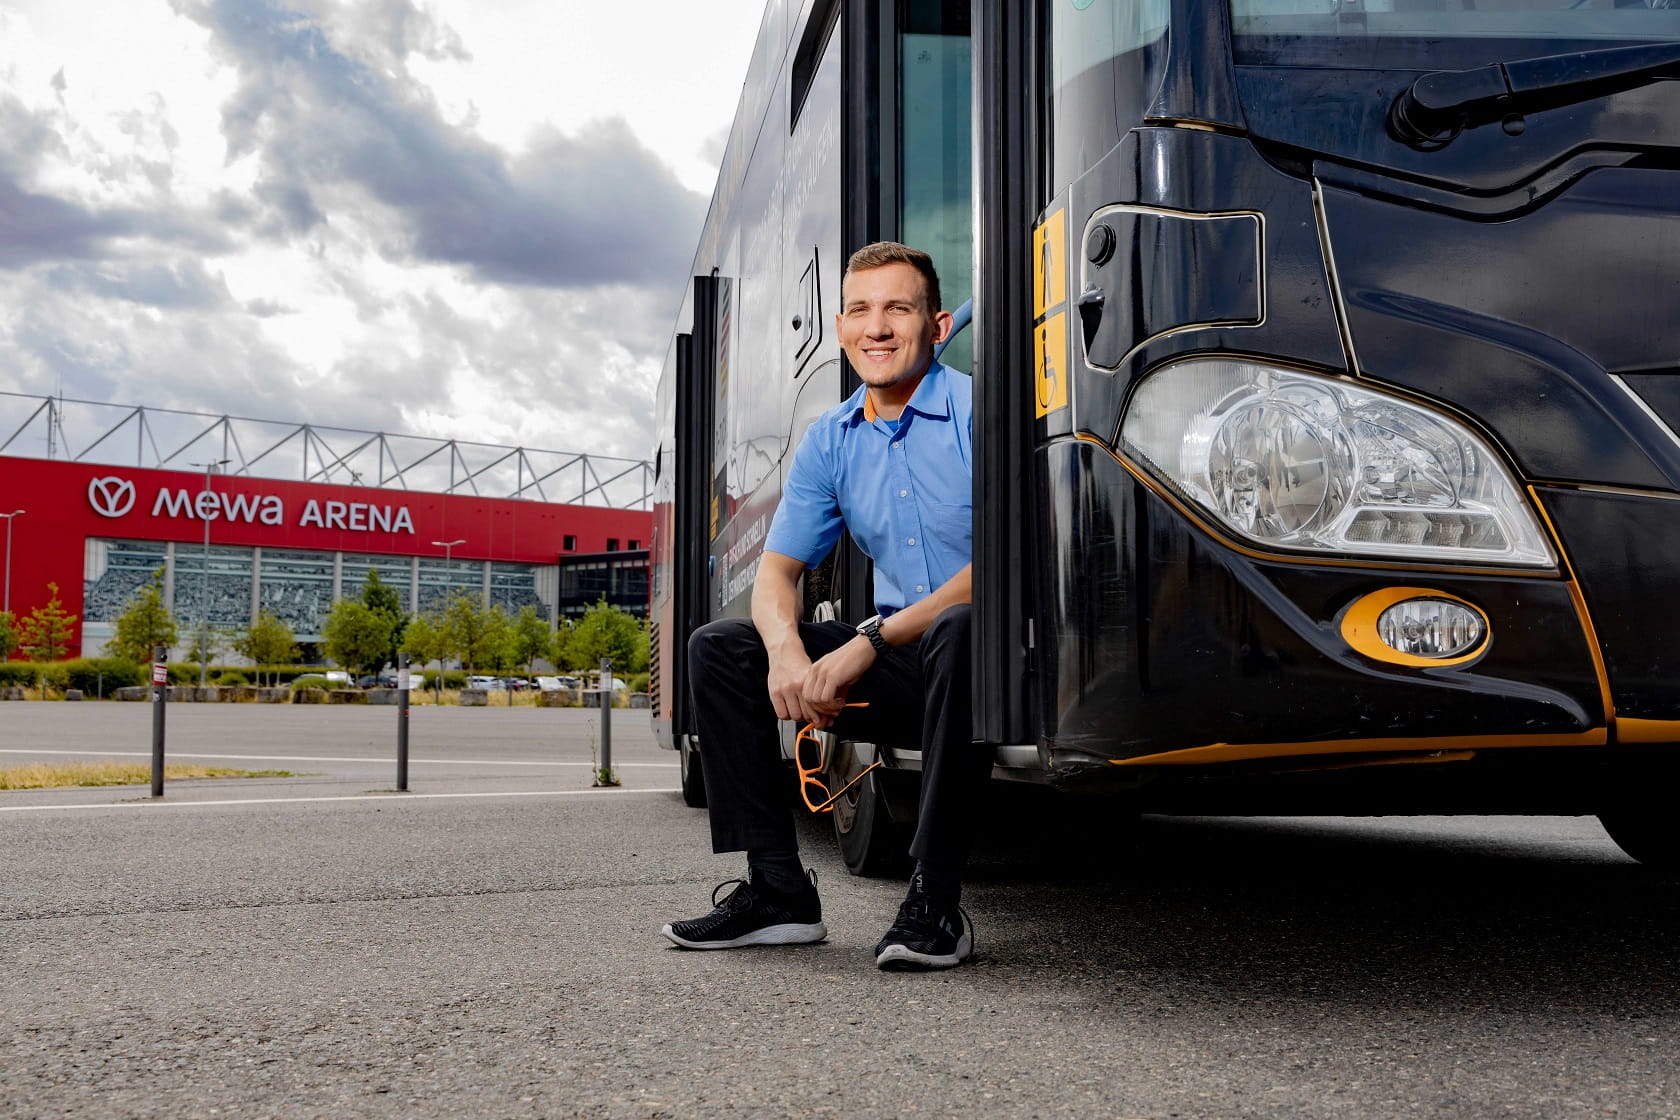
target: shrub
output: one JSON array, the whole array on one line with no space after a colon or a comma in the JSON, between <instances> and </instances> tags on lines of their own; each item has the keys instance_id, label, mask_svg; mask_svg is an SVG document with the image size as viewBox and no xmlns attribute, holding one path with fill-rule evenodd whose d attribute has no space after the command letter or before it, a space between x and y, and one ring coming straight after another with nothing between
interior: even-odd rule
<instances>
[{"instance_id":1,"label":"shrub","mask_svg":"<svg viewBox=\"0 0 1680 1120\"><path fill-rule=\"evenodd\" d=\"M241 671L224 669L217 674L216 683L221 686L243 686L249 683L246 674Z\"/></svg>"},{"instance_id":2,"label":"shrub","mask_svg":"<svg viewBox=\"0 0 1680 1120\"><path fill-rule=\"evenodd\" d=\"M293 664L291 665L264 665L258 667L253 671L273 678L277 684L287 684L301 677L310 676L320 676L323 670L321 665L307 665Z\"/></svg>"},{"instance_id":3,"label":"shrub","mask_svg":"<svg viewBox=\"0 0 1680 1120\"><path fill-rule=\"evenodd\" d=\"M49 688L64 689L67 679L66 662L25 662L0 662L0 686L20 686L32 688L38 686L43 676Z\"/></svg>"},{"instance_id":4,"label":"shrub","mask_svg":"<svg viewBox=\"0 0 1680 1120\"><path fill-rule=\"evenodd\" d=\"M39 668L32 662L17 662L0 662L0 686L32 686L38 678Z\"/></svg>"},{"instance_id":5,"label":"shrub","mask_svg":"<svg viewBox=\"0 0 1680 1120\"><path fill-rule=\"evenodd\" d=\"M178 686L187 685L196 685L198 681L199 670L197 664L177 663L169 663L167 667L167 679L169 684Z\"/></svg>"},{"instance_id":6,"label":"shrub","mask_svg":"<svg viewBox=\"0 0 1680 1120\"><path fill-rule=\"evenodd\" d=\"M650 674L645 672L630 676L627 681L627 687L631 692L644 693L648 691L650 680Z\"/></svg>"},{"instance_id":7,"label":"shrub","mask_svg":"<svg viewBox=\"0 0 1680 1120\"><path fill-rule=\"evenodd\" d=\"M290 687L294 690L309 689L311 688L325 690L335 687L326 677L317 675L306 675L294 678L290 683Z\"/></svg>"},{"instance_id":8,"label":"shrub","mask_svg":"<svg viewBox=\"0 0 1680 1120\"><path fill-rule=\"evenodd\" d=\"M110 695L116 688L136 686L146 683L147 675L140 665L122 658L83 658L64 663L67 687L80 690L87 696Z\"/></svg>"}]
</instances>

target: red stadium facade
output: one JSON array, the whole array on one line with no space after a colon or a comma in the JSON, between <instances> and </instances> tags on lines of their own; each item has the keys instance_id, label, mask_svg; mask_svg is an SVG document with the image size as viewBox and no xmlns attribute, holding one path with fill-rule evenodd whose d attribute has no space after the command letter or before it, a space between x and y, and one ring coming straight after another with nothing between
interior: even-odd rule
<instances>
[{"instance_id":1,"label":"red stadium facade","mask_svg":"<svg viewBox=\"0 0 1680 1120\"><path fill-rule=\"evenodd\" d=\"M23 510L0 527L11 531L9 579L3 592L19 619L48 601L48 583L56 583L65 610L79 617L74 653L97 654L116 613L159 570L184 633L202 619L228 630L247 624L259 608L291 612L294 629L307 641L334 597L355 593L371 567L398 590L410 611L456 591L482 592L489 602L542 605L551 621L558 615L558 565L566 555L644 549L651 529L651 514L642 511L470 496L20 458L0 457L0 514Z\"/></svg>"}]
</instances>

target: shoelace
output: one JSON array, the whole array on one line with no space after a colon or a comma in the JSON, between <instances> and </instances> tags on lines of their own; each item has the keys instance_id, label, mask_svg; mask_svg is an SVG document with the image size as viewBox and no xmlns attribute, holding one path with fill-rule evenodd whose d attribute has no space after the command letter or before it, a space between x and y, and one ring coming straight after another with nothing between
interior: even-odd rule
<instances>
[{"instance_id":1,"label":"shoelace","mask_svg":"<svg viewBox=\"0 0 1680 1120\"><path fill-rule=\"evenodd\" d=\"M736 878L724 881L715 886L711 897L713 908L719 907L718 894L723 888L734 885L738 888L722 903L731 914L748 908L751 904L750 892L741 890L751 886L749 879ZM813 888L817 885L818 878L815 869L808 869L806 873L807 880Z\"/></svg>"},{"instance_id":2,"label":"shoelace","mask_svg":"<svg viewBox=\"0 0 1680 1120\"><path fill-rule=\"evenodd\" d=\"M740 889L749 887L749 880L738 878L722 882L715 887L712 896L712 903L714 908L719 907L718 894L723 888L736 884L737 889L726 898L722 904L731 913L737 912L747 908L751 903L750 892Z\"/></svg>"}]
</instances>

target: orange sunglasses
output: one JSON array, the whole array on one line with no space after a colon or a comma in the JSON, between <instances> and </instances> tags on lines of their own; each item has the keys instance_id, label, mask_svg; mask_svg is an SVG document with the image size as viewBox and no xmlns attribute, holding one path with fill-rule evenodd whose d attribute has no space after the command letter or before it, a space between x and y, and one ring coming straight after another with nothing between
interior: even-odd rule
<instances>
[{"instance_id":1,"label":"orange sunglasses","mask_svg":"<svg viewBox=\"0 0 1680 1120\"><path fill-rule=\"evenodd\" d=\"M795 744L795 762L800 782L800 794L808 808L815 813L833 811L833 803L872 770L881 766L882 762L877 760L864 769L838 790L830 793L825 783L817 776L825 764L826 747L815 728L814 721L804 725L799 732ZM814 786L821 791L821 800L814 803L807 790L807 786ZM811 765L806 765L807 742L815 749L815 762ZM847 708L868 706L867 702L846 703Z\"/></svg>"}]
</instances>

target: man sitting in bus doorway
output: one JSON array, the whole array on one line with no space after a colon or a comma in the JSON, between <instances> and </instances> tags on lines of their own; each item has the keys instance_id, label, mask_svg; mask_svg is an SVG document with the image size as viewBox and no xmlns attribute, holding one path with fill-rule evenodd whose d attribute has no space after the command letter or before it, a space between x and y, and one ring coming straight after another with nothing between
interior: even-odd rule
<instances>
[{"instance_id":1,"label":"man sitting in bus doorway","mask_svg":"<svg viewBox=\"0 0 1680 1120\"><path fill-rule=\"evenodd\" d=\"M875 243L853 254L844 276L836 336L864 386L812 423L795 453L753 585L751 619L719 620L699 629L690 641L690 680L704 761L714 851L746 851L748 875L709 915L664 926L663 936L688 949L818 942L827 936L814 876L800 865L776 720L809 722L861 741L921 744L924 764L918 825L910 850L917 862L905 901L874 953L879 968L940 968L958 965L972 953L972 932L958 903L974 805L991 770L989 756L972 745L970 703L971 379L934 361L934 347L952 333L953 319L941 306L938 278L929 255L898 243ZM800 575L830 552L844 527L875 564L875 616L861 625L801 622Z\"/></svg>"}]
</instances>

